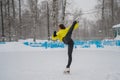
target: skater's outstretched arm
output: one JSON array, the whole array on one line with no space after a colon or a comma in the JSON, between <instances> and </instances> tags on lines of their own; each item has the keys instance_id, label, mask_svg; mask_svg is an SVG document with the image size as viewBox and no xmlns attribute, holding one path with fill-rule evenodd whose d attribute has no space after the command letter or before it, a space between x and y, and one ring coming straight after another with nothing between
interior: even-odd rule
<instances>
[{"instance_id":1,"label":"skater's outstretched arm","mask_svg":"<svg viewBox=\"0 0 120 80\"><path fill-rule=\"evenodd\" d=\"M55 41L58 39L57 34L57 33L58 32L54 31L52 36L52 40Z\"/></svg>"}]
</instances>

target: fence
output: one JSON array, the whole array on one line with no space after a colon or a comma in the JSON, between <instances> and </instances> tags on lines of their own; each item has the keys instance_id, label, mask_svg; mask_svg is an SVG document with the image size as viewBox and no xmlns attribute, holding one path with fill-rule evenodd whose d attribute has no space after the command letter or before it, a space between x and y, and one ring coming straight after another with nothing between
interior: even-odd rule
<instances>
[{"instance_id":1,"label":"fence","mask_svg":"<svg viewBox=\"0 0 120 80\"><path fill-rule=\"evenodd\" d=\"M78 40L74 41L74 47L76 48L80 48L78 47L83 48L90 48L94 46L97 48L103 48L107 46L114 47L112 46L116 46L120 47L120 40L91 40L85 41L81 40ZM25 45L33 47L38 47L51 48L63 48L67 46L67 44L66 46L63 42L59 42L47 41L43 41L39 42L24 42L24 46Z\"/></svg>"}]
</instances>

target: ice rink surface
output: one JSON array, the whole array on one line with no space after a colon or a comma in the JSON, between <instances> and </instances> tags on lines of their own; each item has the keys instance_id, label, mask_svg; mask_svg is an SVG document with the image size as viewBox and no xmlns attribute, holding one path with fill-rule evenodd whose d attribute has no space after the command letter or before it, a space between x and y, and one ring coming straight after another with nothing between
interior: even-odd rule
<instances>
[{"instance_id":1,"label":"ice rink surface","mask_svg":"<svg viewBox=\"0 0 120 80\"><path fill-rule=\"evenodd\" d=\"M72 74L68 75L63 74L63 72L67 63L67 47L65 48L50 49L52 48L45 49L40 47L32 47L26 46L20 43L14 42L13 43L1 44L0 47L0 80L120 80L120 49L119 47L99 48L75 48L73 52L73 60L71 66L71 73Z\"/></svg>"}]
</instances>

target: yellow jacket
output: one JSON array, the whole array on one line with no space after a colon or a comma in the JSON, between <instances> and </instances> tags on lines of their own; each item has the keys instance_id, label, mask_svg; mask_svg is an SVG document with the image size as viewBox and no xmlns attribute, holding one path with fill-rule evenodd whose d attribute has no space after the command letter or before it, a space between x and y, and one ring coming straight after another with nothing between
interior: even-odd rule
<instances>
[{"instance_id":1,"label":"yellow jacket","mask_svg":"<svg viewBox=\"0 0 120 80\"><path fill-rule=\"evenodd\" d=\"M52 40L60 40L62 43L62 39L65 37L71 26L70 26L65 29L60 29L56 34L58 35L54 37L52 34ZM79 26L79 24L77 22L74 27L74 30L78 28Z\"/></svg>"}]
</instances>

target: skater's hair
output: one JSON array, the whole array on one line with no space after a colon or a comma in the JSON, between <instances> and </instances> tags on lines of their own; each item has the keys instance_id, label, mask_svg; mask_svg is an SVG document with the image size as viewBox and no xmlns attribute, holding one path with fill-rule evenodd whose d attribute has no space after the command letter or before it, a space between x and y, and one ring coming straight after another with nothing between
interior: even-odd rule
<instances>
[{"instance_id":1,"label":"skater's hair","mask_svg":"<svg viewBox=\"0 0 120 80\"><path fill-rule=\"evenodd\" d=\"M65 28L64 24L60 24L59 27L61 29L65 29L66 27Z\"/></svg>"}]
</instances>

